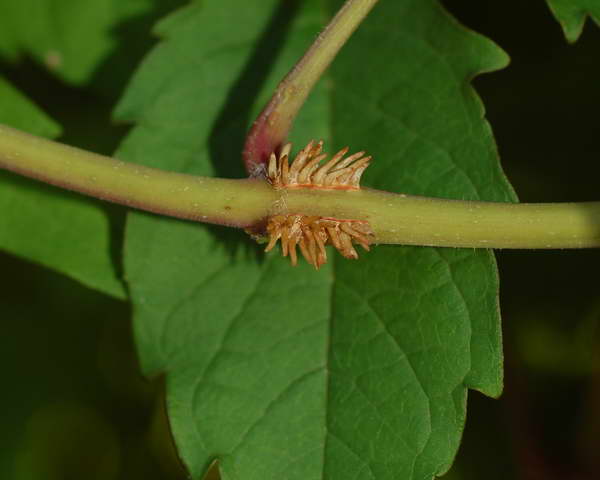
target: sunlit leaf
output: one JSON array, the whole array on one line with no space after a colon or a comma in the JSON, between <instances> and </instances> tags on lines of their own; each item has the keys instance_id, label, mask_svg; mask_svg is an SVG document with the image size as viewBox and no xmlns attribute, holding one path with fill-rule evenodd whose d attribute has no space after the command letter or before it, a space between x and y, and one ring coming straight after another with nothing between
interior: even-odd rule
<instances>
[{"instance_id":1,"label":"sunlit leaf","mask_svg":"<svg viewBox=\"0 0 600 480\"><path fill-rule=\"evenodd\" d=\"M0 55L15 59L23 53L33 56L50 70L71 83L83 83L100 68L117 46L119 41L119 28L123 22L133 22L151 9L155 2L151 0L21 0L3 2L0 20Z\"/></svg>"}]
</instances>

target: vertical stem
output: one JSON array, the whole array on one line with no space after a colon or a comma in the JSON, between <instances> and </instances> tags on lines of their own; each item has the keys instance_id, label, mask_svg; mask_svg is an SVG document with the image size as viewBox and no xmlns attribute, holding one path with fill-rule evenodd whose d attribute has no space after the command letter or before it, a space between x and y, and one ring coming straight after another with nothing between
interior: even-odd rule
<instances>
[{"instance_id":1,"label":"vertical stem","mask_svg":"<svg viewBox=\"0 0 600 480\"><path fill-rule=\"evenodd\" d=\"M314 86L345 43L379 0L347 0L343 6L301 59L281 82L270 101L254 123L248 135L243 154L247 171L252 176L268 159L271 153L279 148L285 140L296 116Z\"/></svg>"}]
</instances>

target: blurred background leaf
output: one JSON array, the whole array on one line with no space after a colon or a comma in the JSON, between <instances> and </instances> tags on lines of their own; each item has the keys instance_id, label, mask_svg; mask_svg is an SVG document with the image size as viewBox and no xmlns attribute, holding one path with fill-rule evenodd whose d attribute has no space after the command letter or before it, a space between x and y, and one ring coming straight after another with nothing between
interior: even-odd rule
<instances>
[{"instance_id":1,"label":"blurred background leaf","mask_svg":"<svg viewBox=\"0 0 600 480\"><path fill-rule=\"evenodd\" d=\"M93 83L103 91L115 93L115 89L120 90L135 63L147 49L150 43L148 32L155 20L166 12L184 3L185 0L30 0L11 1L3 0L0 21L0 55L16 65L24 56L33 58L38 64L69 84L80 85ZM128 55L119 54L126 50Z\"/></svg>"},{"instance_id":2,"label":"blurred background leaf","mask_svg":"<svg viewBox=\"0 0 600 480\"><path fill-rule=\"evenodd\" d=\"M19 129L26 130L34 134L52 138L57 137L61 131L61 127L39 109L25 96L20 92L6 80L0 76L0 98L2 102L2 108L0 111L0 123L7 124Z\"/></svg>"},{"instance_id":3,"label":"blurred background leaf","mask_svg":"<svg viewBox=\"0 0 600 480\"><path fill-rule=\"evenodd\" d=\"M129 329L129 307L125 304L90 290L61 275L1 253L0 258L4 280L0 294L1 316L3 332L0 342L0 361L3 366L5 386L0 404L3 419L0 440L0 477L8 479L43 479L90 478L105 479L128 478L149 478L142 476L123 477L124 472L149 472L159 478L147 439L152 416L155 393L161 385L148 383L140 377Z\"/></svg>"},{"instance_id":4,"label":"blurred background leaf","mask_svg":"<svg viewBox=\"0 0 600 480\"><path fill-rule=\"evenodd\" d=\"M110 0L25 0L21 2L1 1L0 30L0 72L63 127L60 141L105 154L111 154L127 128L110 126L110 110L140 58L153 43L150 31L154 23L166 12L181 5L185 0L137 0L125 2ZM0 179L0 248L64 273L86 285L118 298L125 298L126 292L121 279L121 252L124 211L3 171ZM60 131L47 120L47 116L33 110L31 103L21 100L5 80L0 79L0 122L40 135L57 136ZM67 84L86 85L76 89Z\"/></svg>"},{"instance_id":5,"label":"blurred background leaf","mask_svg":"<svg viewBox=\"0 0 600 480\"><path fill-rule=\"evenodd\" d=\"M600 26L600 0L547 0L550 7L553 13L562 26L566 38L571 42L575 42L581 34L585 21L590 16Z\"/></svg>"}]
</instances>

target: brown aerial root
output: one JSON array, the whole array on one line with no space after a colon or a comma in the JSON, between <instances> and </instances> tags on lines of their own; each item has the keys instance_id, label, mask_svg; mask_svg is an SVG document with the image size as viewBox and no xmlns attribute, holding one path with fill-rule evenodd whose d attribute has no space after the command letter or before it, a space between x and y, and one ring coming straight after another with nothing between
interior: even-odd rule
<instances>
[{"instance_id":1,"label":"brown aerial root","mask_svg":"<svg viewBox=\"0 0 600 480\"><path fill-rule=\"evenodd\" d=\"M338 152L327 162L321 165L321 161L327 158L327 154L322 154L323 141L316 143L312 140L306 147L299 152L290 164L289 161L291 149L290 143L284 145L279 154L271 153L268 164L268 180L276 188L311 188L356 190L360 188L360 179L371 160L370 156L364 157L364 150L344 158L349 149L346 147Z\"/></svg>"},{"instance_id":2,"label":"brown aerial root","mask_svg":"<svg viewBox=\"0 0 600 480\"><path fill-rule=\"evenodd\" d=\"M281 241L283 257L289 256L294 267L297 263L297 246L306 260L317 269L328 261L325 246L331 243L345 258L358 259L358 254L353 246L353 242L358 244L368 251L373 238L373 234L367 221L355 220L343 220L325 217L291 214L289 215L276 215L269 218L266 229L269 239L265 252L272 250L279 239Z\"/></svg>"}]
</instances>

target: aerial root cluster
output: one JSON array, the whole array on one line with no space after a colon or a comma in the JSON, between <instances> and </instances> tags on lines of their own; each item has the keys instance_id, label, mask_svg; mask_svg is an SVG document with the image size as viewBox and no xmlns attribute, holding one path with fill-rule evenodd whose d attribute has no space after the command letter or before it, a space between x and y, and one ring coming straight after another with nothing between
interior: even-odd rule
<instances>
[{"instance_id":1,"label":"aerial root cluster","mask_svg":"<svg viewBox=\"0 0 600 480\"><path fill-rule=\"evenodd\" d=\"M289 256L294 267L297 263L297 246L306 260L318 270L327 260L325 245L332 244L345 258L358 259L358 254L353 246L353 242L359 244L368 251L373 238L373 233L370 228L368 222L357 220L342 220L331 218L293 214L288 215L276 215L269 218L266 229L269 237L269 242L265 250L267 252L274 248L278 240L281 240L283 256Z\"/></svg>"},{"instance_id":2,"label":"aerial root cluster","mask_svg":"<svg viewBox=\"0 0 600 480\"><path fill-rule=\"evenodd\" d=\"M284 213L271 216L267 219L266 232L270 240L265 250L267 252L273 249L278 241L281 241L283 256L289 256L293 266L297 264L297 248L308 262L318 269L327 261L326 245L331 245L347 258L355 259L359 257L352 243L360 244L367 252L374 236L367 221ZM285 144L278 153L274 152L270 155L267 168L267 180L276 189L298 188L360 190L360 178L372 159L362 151L346 157L348 147L339 151L330 159L322 163L329 155L322 153L324 143L312 141L290 161L291 144Z\"/></svg>"},{"instance_id":3,"label":"aerial root cluster","mask_svg":"<svg viewBox=\"0 0 600 480\"><path fill-rule=\"evenodd\" d=\"M360 180L363 173L368 166L371 160L370 156L365 157L364 150L344 158L348 151L348 147L343 148L328 161L321 166L321 162L327 158L327 154L322 153L323 141L316 143L312 141L297 154L290 164L291 143L284 145L278 155L274 152L270 156L268 164L268 180L276 188L311 188L356 190L360 188Z\"/></svg>"}]
</instances>

